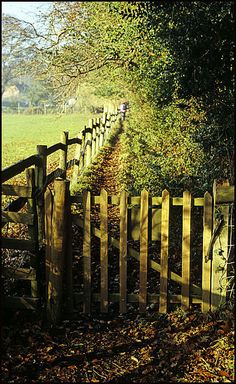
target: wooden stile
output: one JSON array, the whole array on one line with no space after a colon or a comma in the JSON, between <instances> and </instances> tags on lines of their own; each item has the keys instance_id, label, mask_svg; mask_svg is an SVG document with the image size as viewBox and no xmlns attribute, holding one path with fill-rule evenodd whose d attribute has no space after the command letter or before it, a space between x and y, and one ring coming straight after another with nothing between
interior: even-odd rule
<instances>
[{"instance_id":1,"label":"wooden stile","mask_svg":"<svg viewBox=\"0 0 236 384\"><path fill-rule=\"evenodd\" d=\"M83 207L84 225L83 248L83 263L84 285L84 300L83 307L84 313L90 313L91 309L91 195L90 191L83 191Z\"/></svg>"},{"instance_id":2,"label":"wooden stile","mask_svg":"<svg viewBox=\"0 0 236 384\"><path fill-rule=\"evenodd\" d=\"M102 189L100 195L100 222L101 220L100 229L101 233L100 246L100 254L101 274L101 302L100 304L101 308L101 312L104 313L108 312L108 198L106 190Z\"/></svg>"},{"instance_id":3,"label":"wooden stile","mask_svg":"<svg viewBox=\"0 0 236 384\"><path fill-rule=\"evenodd\" d=\"M126 313L127 309L127 203L128 195L126 191L122 191L120 197L120 257L119 261L120 267L120 313Z\"/></svg>"},{"instance_id":4,"label":"wooden stile","mask_svg":"<svg viewBox=\"0 0 236 384\"><path fill-rule=\"evenodd\" d=\"M161 224L161 249L160 264L161 268L160 275L160 294L159 313L167 313L168 297L168 255L169 233L169 216L170 198L169 193L166 189L162 193L162 206L161 213L162 211Z\"/></svg>"},{"instance_id":5,"label":"wooden stile","mask_svg":"<svg viewBox=\"0 0 236 384\"><path fill-rule=\"evenodd\" d=\"M147 304L147 279L148 257L148 215L149 195L147 191L143 190L141 193L141 197L140 220L140 279L139 302L139 310L141 313L145 312Z\"/></svg>"},{"instance_id":6,"label":"wooden stile","mask_svg":"<svg viewBox=\"0 0 236 384\"><path fill-rule=\"evenodd\" d=\"M204 195L203 219L203 249L202 272L202 312L208 312L210 309L211 284L211 273L212 261L211 259L207 260L206 259L207 254L212 234L212 221L213 217L212 212L212 196L207 191Z\"/></svg>"},{"instance_id":7,"label":"wooden stile","mask_svg":"<svg viewBox=\"0 0 236 384\"><path fill-rule=\"evenodd\" d=\"M214 214L213 221L213 230L216 228L219 217L217 217L218 215L222 217L223 221L223 227L219 235L216 239L213 247L212 260L212 269L211 302L211 310L213 311L217 309L220 304L224 304L226 300L227 280L227 268L225 260L228 256L228 229L229 209L229 205L224 205L218 204L215 202L220 201L218 197L218 185L215 180L213 187L213 210ZM220 186L220 188L229 186L229 181L225 180ZM222 195L222 192L219 194Z\"/></svg>"},{"instance_id":8,"label":"wooden stile","mask_svg":"<svg viewBox=\"0 0 236 384\"><path fill-rule=\"evenodd\" d=\"M189 191L184 191L183 196L183 219L182 242L182 275L181 306L185 309L189 308L190 304L190 244L191 214L191 195Z\"/></svg>"}]
</instances>

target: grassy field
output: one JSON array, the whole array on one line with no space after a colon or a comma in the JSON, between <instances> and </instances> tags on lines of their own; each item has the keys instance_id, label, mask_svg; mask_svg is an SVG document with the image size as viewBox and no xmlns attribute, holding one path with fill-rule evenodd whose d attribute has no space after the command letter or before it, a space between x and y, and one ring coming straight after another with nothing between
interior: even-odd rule
<instances>
[{"instance_id":1,"label":"grassy field","mask_svg":"<svg viewBox=\"0 0 236 384\"><path fill-rule=\"evenodd\" d=\"M74 113L76 114L59 115L28 115L6 114L2 114L2 169L37 152L36 147L38 144L50 146L60 141L60 135L62 131L69 131L69 138L75 137L83 128L87 124L89 119L95 116L89 113L83 114Z\"/></svg>"}]
</instances>

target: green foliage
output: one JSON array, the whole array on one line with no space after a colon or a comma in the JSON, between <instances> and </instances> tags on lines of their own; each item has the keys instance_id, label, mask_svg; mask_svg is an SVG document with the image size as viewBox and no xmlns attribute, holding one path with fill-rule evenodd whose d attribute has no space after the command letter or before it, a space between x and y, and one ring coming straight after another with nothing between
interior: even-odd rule
<instances>
[{"instance_id":1,"label":"green foliage","mask_svg":"<svg viewBox=\"0 0 236 384\"><path fill-rule=\"evenodd\" d=\"M207 190L211 190L214 178L218 178L223 175L221 165L216 163L217 156L213 154L209 156L210 152L208 148L205 148L202 139L204 135L208 136L207 128L208 129L206 116L200 102L193 98L187 102L184 100L177 100L157 111L150 108L150 106L142 104L138 110L136 106L130 118L127 122L125 131L122 140L122 167L121 182L123 186L133 193L139 193L144 187L154 194L159 194L165 187L173 193L180 193L187 188L195 194L202 193Z\"/></svg>"}]
</instances>

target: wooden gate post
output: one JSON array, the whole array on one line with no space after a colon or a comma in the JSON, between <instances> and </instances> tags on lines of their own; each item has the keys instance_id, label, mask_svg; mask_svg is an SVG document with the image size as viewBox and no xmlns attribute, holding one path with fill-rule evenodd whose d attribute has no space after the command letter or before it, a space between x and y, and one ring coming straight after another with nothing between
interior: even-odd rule
<instances>
[{"instance_id":1,"label":"wooden gate post","mask_svg":"<svg viewBox=\"0 0 236 384\"><path fill-rule=\"evenodd\" d=\"M50 254L50 259L48 263L48 278L47 285L48 289L47 306L47 315L49 320L55 323L60 319L62 311L63 297L63 285L65 278L64 270L65 268L65 260L68 231L67 221L68 215L67 209L68 205L67 199L69 198L69 181L60 179L56 179L54 185L54 195L51 230L51 247L50 252L46 252L46 254ZM50 233L46 236L50 238Z\"/></svg>"},{"instance_id":2,"label":"wooden gate post","mask_svg":"<svg viewBox=\"0 0 236 384\"><path fill-rule=\"evenodd\" d=\"M213 186L213 202L214 208L213 215L213 233L217 231L218 226L218 235L215 240L213 248L212 259L212 269L211 302L211 310L213 311L217 309L220 304L224 304L226 300L227 278L227 267L226 262L228 251L228 228L229 210L229 206L220 204L220 200L218 196L218 187L229 187L229 182L227 179L220 184L215 180Z\"/></svg>"}]
</instances>

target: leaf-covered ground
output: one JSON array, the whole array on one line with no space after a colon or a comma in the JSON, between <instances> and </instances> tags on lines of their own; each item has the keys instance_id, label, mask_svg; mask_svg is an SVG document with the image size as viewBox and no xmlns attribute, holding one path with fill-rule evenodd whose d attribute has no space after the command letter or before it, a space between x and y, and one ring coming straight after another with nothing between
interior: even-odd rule
<instances>
[{"instance_id":1,"label":"leaf-covered ground","mask_svg":"<svg viewBox=\"0 0 236 384\"><path fill-rule=\"evenodd\" d=\"M115 305L108 315L99 315L99 311L89 316L79 314L72 320L64 320L52 327L43 319L21 312L11 313L5 312L2 324L2 383L8 383L121 383L192 382L234 382L234 319L232 309L224 308L212 314L202 314L197 307L187 312L177 308L166 315L158 315L156 305L150 305L146 314L141 316L138 312L138 307L130 305L127 315L120 315ZM119 160L119 140L115 145L114 150L106 149L96 168L96 174L90 181L98 193L102 187L107 189L110 194L116 194L120 190L117 181L117 176ZM118 223L117 209L115 207L111 213ZM80 230L74 232L79 236ZM115 225L112 231L116 231Z\"/></svg>"},{"instance_id":2,"label":"leaf-covered ground","mask_svg":"<svg viewBox=\"0 0 236 384\"><path fill-rule=\"evenodd\" d=\"M205 315L195 311L185 312L178 310L166 315L159 315L151 311L144 316L139 315L137 311L133 310L132 314L122 315L79 316L76 320L64 320L56 326L49 326L40 320L30 320L18 312L4 322L2 329L2 383L62 383L66 382L79 383L145 383L168 382L234 382L234 370L233 321L231 313L227 311Z\"/></svg>"}]
</instances>

